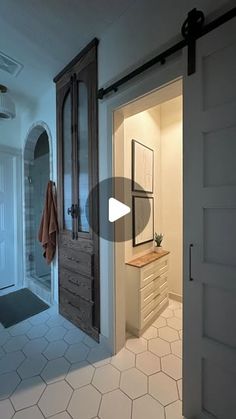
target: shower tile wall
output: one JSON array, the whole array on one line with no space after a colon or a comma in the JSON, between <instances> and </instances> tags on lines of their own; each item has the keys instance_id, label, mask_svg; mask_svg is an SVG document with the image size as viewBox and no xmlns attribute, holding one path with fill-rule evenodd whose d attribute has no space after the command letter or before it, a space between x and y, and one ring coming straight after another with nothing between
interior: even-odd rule
<instances>
[{"instance_id":1,"label":"shower tile wall","mask_svg":"<svg viewBox=\"0 0 236 419\"><path fill-rule=\"evenodd\" d=\"M25 199L24 216L25 214L25 260L26 272L27 278L31 277L32 275L35 276L35 269L33 261L34 255L34 244L35 240L34 223L34 212L33 207L31 204L31 197L33 193L33 185L30 181L30 168L33 164L34 148L35 144L29 144L25 150L25 154L24 171L25 175L24 177Z\"/></svg>"}]
</instances>

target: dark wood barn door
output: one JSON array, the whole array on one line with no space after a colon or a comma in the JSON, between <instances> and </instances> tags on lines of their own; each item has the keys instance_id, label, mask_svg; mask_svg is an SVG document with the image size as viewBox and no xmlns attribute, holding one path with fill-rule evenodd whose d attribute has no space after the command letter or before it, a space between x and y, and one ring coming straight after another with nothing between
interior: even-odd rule
<instances>
[{"instance_id":1,"label":"dark wood barn door","mask_svg":"<svg viewBox=\"0 0 236 419\"><path fill-rule=\"evenodd\" d=\"M59 225L59 312L95 339L99 340L100 316L99 285L99 242L96 234L98 222L98 196L89 197L89 193L98 181L98 156L97 133L97 41L95 40L69 65L55 79L57 86L57 123L58 145L58 201Z\"/></svg>"}]
</instances>

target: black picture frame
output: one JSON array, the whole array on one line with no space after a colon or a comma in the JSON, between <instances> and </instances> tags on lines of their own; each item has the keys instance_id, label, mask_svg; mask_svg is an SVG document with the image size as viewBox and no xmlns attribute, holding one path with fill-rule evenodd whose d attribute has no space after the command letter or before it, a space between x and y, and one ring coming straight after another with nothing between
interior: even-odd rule
<instances>
[{"instance_id":1,"label":"black picture frame","mask_svg":"<svg viewBox=\"0 0 236 419\"><path fill-rule=\"evenodd\" d=\"M134 139L132 139L132 191L134 192L147 193L153 193L154 191L154 150L138 141ZM136 165L137 165L136 156L137 155L136 146L137 144L142 147L146 150L150 151L152 154L151 159L152 165L151 174L152 178L151 183L151 188L145 189L147 188L143 187L139 179L135 179ZM138 189L137 186L141 186ZM140 173L142 173L141 170Z\"/></svg>"},{"instance_id":2,"label":"black picture frame","mask_svg":"<svg viewBox=\"0 0 236 419\"><path fill-rule=\"evenodd\" d=\"M133 195L132 200L132 235L133 247L136 247L144 244L153 241L154 237L154 198L152 197L136 195ZM137 210L135 204L138 199L147 200L152 203L151 204L151 212L149 220L152 224L151 227L151 231L150 238L141 242L137 242L136 220L137 218Z\"/></svg>"}]
</instances>

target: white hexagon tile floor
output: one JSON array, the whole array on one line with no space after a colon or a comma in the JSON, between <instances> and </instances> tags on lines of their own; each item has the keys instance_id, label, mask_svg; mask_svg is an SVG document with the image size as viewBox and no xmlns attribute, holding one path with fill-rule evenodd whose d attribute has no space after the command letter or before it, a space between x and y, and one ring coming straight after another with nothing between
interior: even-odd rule
<instances>
[{"instance_id":1,"label":"white hexagon tile floor","mask_svg":"<svg viewBox=\"0 0 236 419\"><path fill-rule=\"evenodd\" d=\"M98 344L58 314L55 306L8 329L4 329L0 323L0 419L131 419L182 419L182 304L171 300L169 306L145 333L139 338L128 335L125 348L113 357L102 344Z\"/></svg>"}]
</instances>

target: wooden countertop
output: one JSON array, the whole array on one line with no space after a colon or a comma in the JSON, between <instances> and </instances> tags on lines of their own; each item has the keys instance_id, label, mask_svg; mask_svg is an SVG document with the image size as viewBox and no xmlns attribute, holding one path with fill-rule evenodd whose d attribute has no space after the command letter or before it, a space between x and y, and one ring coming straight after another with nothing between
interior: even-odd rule
<instances>
[{"instance_id":1,"label":"wooden countertop","mask_svg":"<svg viewBox=\"0 0 236 419\"><path fill-rule=\"evenodd\" d=\"M146 254L142 256L125 263L128 265L136 267L141 268L153 262L170 253L169 251L163 250L159 253L155 252L151 252Z\"/></svg>"}]
</instances>

